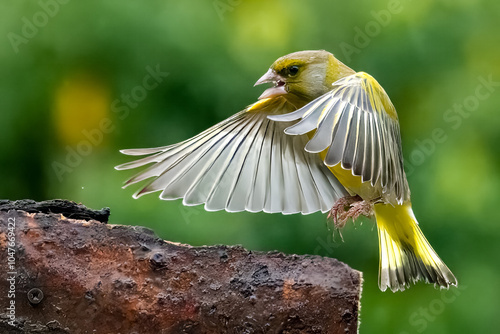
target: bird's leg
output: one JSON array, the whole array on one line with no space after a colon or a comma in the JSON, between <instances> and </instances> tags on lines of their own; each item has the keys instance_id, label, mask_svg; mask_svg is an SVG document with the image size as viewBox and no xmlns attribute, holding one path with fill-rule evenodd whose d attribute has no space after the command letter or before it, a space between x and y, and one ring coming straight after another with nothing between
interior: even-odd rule
<instances>
[{"instance_id":1,"label":"bird's leg","mask_svg":"<svg viewBox=\"0 0 500 334\"><path fill-rule=\"evenodd\" d=\"M333 220L335 227L339 229L344 227L350 217L354 221L361 215L369 217L373 215L373 208L372 203L368 201L364 201L360 196L356 195L357 196L346 196L337 200L334 204L329 213L327 218Z\"/></svg>"},{"instance_id":2,"label":"bird's leg","mask_svg":"<svg viewBox=\"0 0 500 334\"><path fill-rule=\"evenodd\" d=\"M336 228L340 228L344 227L348 219L347 214L353 203L362 200L361 197L357 196L346 196L339 199L335 202L328 215L326 219L332 219Z\"/></svg>"}]
</instances>

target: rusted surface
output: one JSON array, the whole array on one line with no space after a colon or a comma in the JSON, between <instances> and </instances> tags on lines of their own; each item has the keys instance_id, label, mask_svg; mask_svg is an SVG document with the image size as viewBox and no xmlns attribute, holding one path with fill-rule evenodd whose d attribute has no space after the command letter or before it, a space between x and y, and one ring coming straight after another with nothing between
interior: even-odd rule
<instances>
[{"instance_id":1,"label":"rusted surface","mask_svg":"<svg viewBox=\"0 0 500 334\"><path fill-rule=\"evenodd\" d=\"M105 224L94 220L76 220L54 213L29 213L17 210L0 211L0 333L258 333L357 333L359 303L361 284L361 273L334 259L315 256L286 255L276 252L265 253L248 251L240 247L217 246L207 247L194 247L160 240L152 231L145 228ZM16 243L14 261L8 255L12 240ZM15 301L15 321L9 307ZM9 291L15 288L15 298L8 298ZM15 277L15 286L10 284L9 277Z\"/></svg>"},{"instance_id":2,"label":"rusted surface","mask_svg":"<svg viewBox=\"0 0 500 334\"><path fill-rule=\"evenodd\" d=\"M95 220L106 223L108 220L110 213L110 208L104 208L100 210L93 210L88 208L83 205L71 201L58 199L38 202L28 199L26 200L11 201L7 200L0 200L0 211L19 210L32 213L58 213L62 214L68 218L91 220Z\"/></svg>"}]
</instances>

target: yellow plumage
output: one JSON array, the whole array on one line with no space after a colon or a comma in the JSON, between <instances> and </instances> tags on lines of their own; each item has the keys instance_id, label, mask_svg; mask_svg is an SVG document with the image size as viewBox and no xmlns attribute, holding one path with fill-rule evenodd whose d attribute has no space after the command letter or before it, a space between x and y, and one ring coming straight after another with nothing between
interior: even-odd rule
<instances>
[{"instance_id":1,"label":"yellow plumage","mask_svg":"<svg viewBox=\"0 0 500 334\"><path fill-rule=\"evenodd\" d=\"M375 204L374 209L379 237L380 252L379 285L382 291L389 287L394 291L399 289L403 290L411 283L421 280L444 287L457 283L455 277L435 252L421 231L412 210L411 203L407 202L402 205L393 206L389 204Z\"/></svg>"},{"instance_id":2,"label":"yellow plumage","mask_svg":"<svg viewBox=\"0 0 500 334\"><path fill-rule=\"evenodd\" d=\"M412 210L411 202L408 201L401 205L378 203L373 205L379 238L379 287L383 292L389 287L392 291L403 290L411 283L422 280L446 287L451 283L456 285L455 277L435 252L421 231ZM373 198L374 188L368 181L363 182L360 176L353 175L351 170L342 168L340 163L328 168L351 194L356 194L363 198ZM324 161L326 150L318 154Z\"/></svg>"}]
</instances>

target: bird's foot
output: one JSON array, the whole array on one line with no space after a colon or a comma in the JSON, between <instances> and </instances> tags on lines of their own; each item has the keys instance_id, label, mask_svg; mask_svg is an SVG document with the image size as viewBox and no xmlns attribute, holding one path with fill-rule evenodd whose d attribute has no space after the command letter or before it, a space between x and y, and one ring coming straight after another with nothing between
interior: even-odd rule
<instances>
[{"instance_id":1,"label":"bird's foot","mask_svg":"<svg viewBox=\"0 0 500 334\"><path fill-rule=\"evenodd\" d=\"M339 229L343 228L349 219L352 218L353 222L361 215L368 217L373 216L373 207L372 203L368 201L364 201L360 196L356 195L357 196L346 196L337 200L334 204L329 213L327 217L328 219L332 219L336 228Z\"/></svg>"}]
</instances>

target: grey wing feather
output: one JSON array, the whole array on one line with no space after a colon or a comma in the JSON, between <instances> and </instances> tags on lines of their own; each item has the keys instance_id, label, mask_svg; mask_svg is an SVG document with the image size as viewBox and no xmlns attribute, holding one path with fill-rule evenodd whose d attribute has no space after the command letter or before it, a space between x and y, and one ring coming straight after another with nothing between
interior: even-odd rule
<instances>
[{"instance_id":1,"label":"grey wing feather","mask_svg":"<svg viewBox=\"0 0 500 334\"><path fill-rule=\"evenodd\" d=\"M399 126L394 108L386 94L374 79L365 73L360 72L339 80L333 84L332 90L296 111L290 114L269 116L274 120L279 122L283 121L298 120L300 121L284 130L286 134L293 135L300 135L316 131L305 147L308 152L315 153L327 150L324 161L327 166L333 166L339 164L345 169L351 169L354 175L361 176L363 182L370 181L373 187L379 188L385 199L391 203L401 203L409 198L410 193L403 167L403 162ZM385 111L385 105L390 109Z\"/></svg>"},{"instance_id":2,"label":"grey wing feather","mask_svg":"<svg viewBox=\"0 0 500 334\"><path fill-rule=\"evenodd\" d=\"M307 214L318 211L327 212L338 198L348 195L346 191L316 154L308 153L304 148L308 140L307 136L286 136L283 130L293 124L272 121L266 117L270 114L243 111L196 136L178 144L152 149L144 149L124 150L123 153L133 155L150 155L144 158L118 166L115 169L130 169L153 164L126 182L125 186L149 179L149 183L135 194L136 198L148 193L161 191L160 198L167 200L182 198L185 205L205 204L207 210L212 211L224 209L231 212L250 211L280 212L286 214L299 213Z\"/></svg>"}]
</instances>

